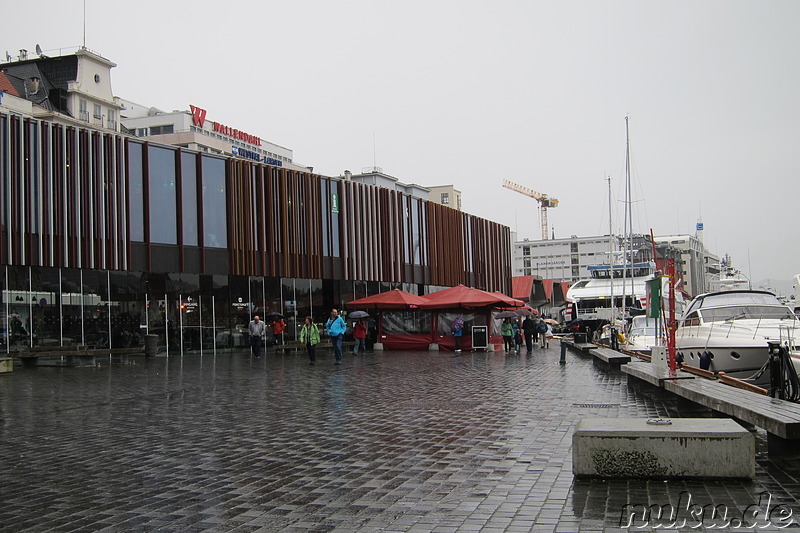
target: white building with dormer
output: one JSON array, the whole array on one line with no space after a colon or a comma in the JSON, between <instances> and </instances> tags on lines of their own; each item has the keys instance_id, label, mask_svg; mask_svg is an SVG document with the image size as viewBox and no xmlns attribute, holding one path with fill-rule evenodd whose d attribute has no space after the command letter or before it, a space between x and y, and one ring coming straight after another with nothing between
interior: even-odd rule
<instances>
[{"instance_id":1,"label":"white building with dormer","mask_svg":"<svg viewBox=\"0 0 800 533\"><path fill-rule=\"evenodd\" d=\"M7 62L0 64L0 105L13 112L68 125L89 125L94 128L116 131L120 128L119 117L122 106L118 98L113 96L111 85L111 69L117 65L85 47L78 48L76 52L57 56L48 56L40 52L37 45L37 54L34 58L23 48L15 58L7 57Z\"/></svg>"}]
</instances>

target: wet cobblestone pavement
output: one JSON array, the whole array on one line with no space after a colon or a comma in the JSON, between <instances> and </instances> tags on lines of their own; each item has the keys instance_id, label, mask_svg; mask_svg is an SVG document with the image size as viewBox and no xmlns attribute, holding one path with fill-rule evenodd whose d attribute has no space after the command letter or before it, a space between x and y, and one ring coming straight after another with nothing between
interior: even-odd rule
<instances>
[{"instance_id":1,"label":"wet cobblestone pavement","mask_svg":"<svg viewBox=\"0 0 800 533\"><path fill-rule=\"evenodd\" d=\"M674 402L628 387L625 375L600 371L589 359L570 353L567 365L559 365L559 344L546 350L535 349L533 354L390 352L345 357L344 365L334 367L330 353L318 357L317 366L309 366L305 354L267 355L256 361L246 354L174 356L81 368L21 368L0 377L0 529L6 531L541 531L546 532L683 530L687 531L754 530L735 521L749 505L759 504L793 512L791 528L800 523L800 461L768 461L765 434L757 432L758 463L756 481L636 481L574 480L571 470L571 438L576 422L583 417L674 417ZM684 528L652 514L625 530L622 510L628 505L676 505L690 495L694 504L728 509L729 515L700 524L684 513ZM779 530L779 525L762 520L763 530Z\"/></svg>"}]
</instances>

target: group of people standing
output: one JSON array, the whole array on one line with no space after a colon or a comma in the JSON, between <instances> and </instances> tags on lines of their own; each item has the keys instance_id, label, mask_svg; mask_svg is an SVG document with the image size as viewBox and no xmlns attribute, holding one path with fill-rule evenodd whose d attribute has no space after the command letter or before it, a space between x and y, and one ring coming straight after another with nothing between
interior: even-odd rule
<instances>
[{"instance_id":1,"label":"group of people standing","mask_svg":"<svg viewBox=\"0 0 800 533\"><path fill-rule=\"evenodd\" d=\"M332 309L330 316L325 325L325 330L330 338L333 347L336 365L342 364L343 357L342 352L342 341L347 330L347 326L344 320L339 314L338 309ZM309 357L309 364L313 366L316 361L316 347L320 342L322 336L319 329L310 316L306 316L299 337L300 342L305 346ZM259 316L254 316L248 327L251 342L251 346L254 357L260 357L263 349L263 341L266 331L265 324L261 321ZM356 321L353 330L353 336L355 341L354 354L366 352L367 324L362 317Z\"/></svg>"},{"instance_id":2,"label":"group of people standing","mask_svg":"<svg viewBox=\"0 0 800 533\"><path fill-rule=\"evenodd\" d=\"M501 333L504 339L505 348L506 352L513 351L520 354L523 338L527 349L527 353L531 353L534 346L538 344L543 348L549 347L549 340L553 335L552 326L543 319L531 316L527 316L523 321L521 318L505 318L501 327Z\"/></svg>"},{"instance_id":3,"label":"group of people standing","mask_svg":"<svg viewBox=\"0 0 800 533\"><path fill-rule=\"evenodd\" d=\"M260 357L267 337L267 324L260 319L260 316L255 315L248 326L248 331L250 340L250 344L254 357ZM282 317L278 317L271 323L272 333L275 344L283 344L283 333L287 325L285 321Z\"/></svg>"}]
</instances>

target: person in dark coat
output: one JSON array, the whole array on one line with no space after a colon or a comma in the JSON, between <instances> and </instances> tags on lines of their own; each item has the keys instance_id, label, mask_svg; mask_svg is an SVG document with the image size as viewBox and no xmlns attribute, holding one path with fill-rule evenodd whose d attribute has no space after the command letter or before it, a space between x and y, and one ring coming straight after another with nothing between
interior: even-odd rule
<instances>
[{"instance_id":1,"label":"person in dark coat","mask_svg":"<svg viewBox=\"0 0 800 533\"><path fill-rule=\"evenodd\" d=\"M526 345L527 353L531 353L532 349L534 345L534 336L536 332L536 325L534 321L530 315L525 318L522 324L522 327Z\"/></svg>"}]
</instances>

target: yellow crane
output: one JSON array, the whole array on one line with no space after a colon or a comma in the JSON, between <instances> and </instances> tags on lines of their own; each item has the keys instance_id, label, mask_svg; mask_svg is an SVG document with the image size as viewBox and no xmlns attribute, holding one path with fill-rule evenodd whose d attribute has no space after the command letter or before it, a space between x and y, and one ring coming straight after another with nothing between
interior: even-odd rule
<instances>
[{"instance_id":1,"label":"yellow crane","mask_svg":"<svg viewBox=\"0 0 800 533\"><path fill-rule=\"evenodd\" d=\"M541 210L541 222L542 240L548 240L548 229L547 208L553 208L558 206L559 202L557 199L549 197L547 194L543 194L508 180L503 180L503 187L507 188L533 198L539 202Z\"/></svg>"}]
</instances>

